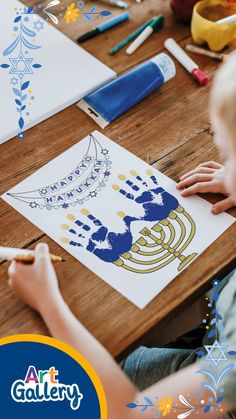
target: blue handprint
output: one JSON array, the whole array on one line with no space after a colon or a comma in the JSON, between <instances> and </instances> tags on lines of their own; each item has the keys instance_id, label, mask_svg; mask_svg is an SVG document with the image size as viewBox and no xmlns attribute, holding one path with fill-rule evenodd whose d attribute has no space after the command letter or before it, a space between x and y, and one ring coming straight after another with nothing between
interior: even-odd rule
<instances>
[{"instance_id":1,"label":"blue handprint","mask_svg":"<svg viewBox=\"0 0 236 419\"><path fill-rule=\"evenodd\" d=\"M177 199L172 195L165 191L162 187L158 186L158 182L152 171L148 168L147 173L149 177L151 186L149 188L145 181L138 175L136 171L132 170L131 169L130 174L139 182L140 186L128 179L123 175L119 175L119 179L125 182L128 187L132 189L132 193L128 192L119 186L115 184L112 188L117 191L127 198L142 206L144 211L144 215L139 217L124 216L124 221L126 226L130 226L133 221L159 221L168 217L170 212L178 207L179 203ZM161 199L161 203L157 201L157 197Z\"/></svg>"},{"instance_id":2,"label":"blue handprint","mask_svg":"<svg viewBox=\"0 0 236 419\"><path fill-rule=\"evenodd\" d=\"M106 262L112 263L118 260L121 255L127 252L131 249L133 242L133 237L131 231L131 223L138 221L159 221L167 218L171 211L175 210L179 205L178 200L159 186L156 178L150 170L147 173L149 177L148 181L150 186L134 171L129 172L136 179L136 183L122 175L118 176L120 180L125 182L126 186L132 190L129 192L117 185L113 185L113 189L123 195L125 199L129 199L133 201L138 205L142 207L142 215L138 216L127 215L121 211L117 214L123 218L124 226L124 231L120 233L111 231L98 219L88 211L84 208L81 212L87 219L85 224L73 215L68 215L67 218L80 228L88 237L87 239L78 235L75 229L65 225L60 226L65 230L67 230L72 234L80 237L81 241L70 240L66 238L62 239L62 243L80 247L86 246L86 250L95 255L100 259ZM86 241L84 245L80 242Z\"/></svg>"},{"instance_id":3,"label":"blue handprint","mask_svg":"<svg viewBox=\"0 0 236 419\"><path fill-rule=\"evenodd\" d=\"M87 217L87 222L92 224L92 228L100 227L91 234L91 228L88 224L84 224L73 215L69 214L67 217L68 220L74 222L74 224L81 227L84 231L89 232L89 238L87 239L87 243L86 250L92 253L105 262L112 263L119 259L120 255L125 252L129 251L132 245L133 238L130 229L126 228L124 232L120 233L111 232L98 219L91 214L86 209L80 210L83 215ZM81 241L73 240L69 240L66 238L61 238L62 243L77 247L83 247ZM70 228L67 224L63 224L61 228L68 231L77 237L81 237L81 234L77 234L76 228ZM85 238L84 236L81 238Z\"/></svg>"}]
</instances>

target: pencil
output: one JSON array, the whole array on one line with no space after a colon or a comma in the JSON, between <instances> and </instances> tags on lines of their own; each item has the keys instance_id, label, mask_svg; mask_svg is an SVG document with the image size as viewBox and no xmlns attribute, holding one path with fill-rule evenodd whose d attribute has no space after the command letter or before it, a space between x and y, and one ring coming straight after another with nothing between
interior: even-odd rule
<instances>
[{"instance_id":1,"label":"pencil","mask_svg":"<svg viewBox=\"0 0 236 419\"><path fill-rule=\"evenodd\" d=\"M223 53L218 53L211 51L209 51L205 49L197 47L194 45L186 45L186 47L185 47L187 51L201 55L207 56L212 58L217 59L221 61L225 61L228 59L228 55Z\"/></svg>"},{"instance_id":2,"label":"pencil","mask_svg":"<svg viewBox=\"0 0 236 419\"><path fill-rule=\"evenodd\" d=\"M24 264L30 264L34 263L35 257L35 252L31 250L5 247L0 247L0 261L7 260L7 261L11 261L16 260L14 261L20 262ZM50 253L50 258L52 263L63 262L64 260L62 257L51 254Z\"/></svg>"}]
</instances>

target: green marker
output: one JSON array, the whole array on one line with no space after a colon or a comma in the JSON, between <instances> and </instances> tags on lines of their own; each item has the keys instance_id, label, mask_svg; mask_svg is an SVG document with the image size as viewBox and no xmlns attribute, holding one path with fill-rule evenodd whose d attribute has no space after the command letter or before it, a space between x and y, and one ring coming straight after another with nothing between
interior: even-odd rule
<instances>
[{"instance_id":1,"label":"green marker","mask_svg":"<svg viewBox=\"0 0 236 419\"><path fill-rule=\"evenodd\" d=\"M130 55L134 53L145 41L147 39L155 32L157 32L163 26L164 22L165 21L164 16L160 15L151 22L133 42L128 48L126 51L127 54Z\"/></svg>"},{"instance_id":2,"label":"green marker","mask_svg":"<svg viewBox=\"0 0 236 419\"><path fill-rule=\"evenodd\" d=\"M150 25L150 23L157 17L155 17L149 20L141 26L139 27L132 33L126 38L119 43L110 50L109 54L113 55L115 54L121 49L125 46L131 41L137 37L144 29Z\"/></svg>"}]
</instances>

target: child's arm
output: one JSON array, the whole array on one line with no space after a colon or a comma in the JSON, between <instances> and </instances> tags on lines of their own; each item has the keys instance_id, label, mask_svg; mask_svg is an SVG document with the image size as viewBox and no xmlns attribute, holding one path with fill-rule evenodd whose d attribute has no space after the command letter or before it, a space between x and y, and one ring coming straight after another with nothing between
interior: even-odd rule
<instances>
[{"instance_id":1,"label":"child's arm","mask_svg":"<svg viewBox=\"0 0 236 419\"><path fill-rule=\"evenodd\" d=\"M204 193L208 192L215 193L220 193L228 197L213 205L212 210L214 214L220 213L227 210L236 205L235 199L233 199L228 191L227 182L227 171L225 167L217 163L213 162L207 162L200 165L195 169L191 171L180 177L180 181L177 186L177 189L183 190L182 196L186 197L198 193Z\"/></svg>"},{"instance_id":2,"label":"child's arm","mask_svg":"<svg viewBox=\"0 0 236 419\"><path fill-rule=\"evenodd\" d=\"M196 388L199 387L203 379L200 374L195 374L200 366L194 365L181 371L156 384L142 393L139 393L137 388L131 382L122 371L107 351L99 343L82 325L71 312L61 296L58 285L57 278L49 257L48 246L41 244L36 247L36 258L33 266L27 266L13 262L9 269L9 282L16 294L29 305L40 313L53 337L62 340L70 345L87 358L90 363L94 368L101 379L107 398L109 419L137 419L141 414L135 409L130 409L126 407L127 404L138 400L142 403L145 395L156 401L157 395L159 401L161 397L167 398L171 395L174 405L181 405L178 399L179 394L193 393ZM153 413L151 408L145 415L146 419L153 419ZM169 419L176 418L177 414L172 410L168 417ZM215 412L208 412L208 419L217 417ZM202 411L198 416L199 419L206 417Z\"/></svg>"}]
</instances>

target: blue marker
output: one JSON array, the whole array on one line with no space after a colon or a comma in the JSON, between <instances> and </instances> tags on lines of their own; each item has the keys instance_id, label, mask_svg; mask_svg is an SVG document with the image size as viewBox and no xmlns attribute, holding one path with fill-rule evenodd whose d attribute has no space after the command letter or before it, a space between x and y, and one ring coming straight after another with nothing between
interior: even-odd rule
<instances>
[{"instance_id":1,"label":"blue marker","mask_svg":"<svg viewBox=\"0 0 236 419\"><path fill-rule=\"evenodd\" d=\"M123 13L97 26L95 29L88 32L78 38L76 42L81 43L109 29L129 19L130 17L130 13L126 12Z\"/></svg>"}]
</instances>

